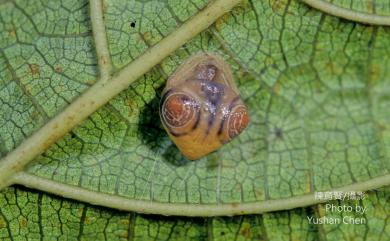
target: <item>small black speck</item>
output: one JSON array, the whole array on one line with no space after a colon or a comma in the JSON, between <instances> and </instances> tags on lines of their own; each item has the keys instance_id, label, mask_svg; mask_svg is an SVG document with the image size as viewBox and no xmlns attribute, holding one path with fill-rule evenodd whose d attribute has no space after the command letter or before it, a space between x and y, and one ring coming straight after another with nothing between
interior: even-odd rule
<instances>
[{"instance_id":1,"label":"small black speck","mask_svg":"<svg viewBox=\"0 0 390 241\"><path fill-rule=\"evenodd\" d=\"M136 24L136 21L132 21L130 24L131 27L134 28Z\"/></svg>"},{"instance_id":2,"label":"small black speck","mask_svg":"<svg viewBox=\"0 0 390 241\"><path fill-rule=\"evenodd\" d=\"M275 132L276 137L282 139L283 137L283 130L279 128L277 128L276 127Z\"/></svg>"}]
</instances>

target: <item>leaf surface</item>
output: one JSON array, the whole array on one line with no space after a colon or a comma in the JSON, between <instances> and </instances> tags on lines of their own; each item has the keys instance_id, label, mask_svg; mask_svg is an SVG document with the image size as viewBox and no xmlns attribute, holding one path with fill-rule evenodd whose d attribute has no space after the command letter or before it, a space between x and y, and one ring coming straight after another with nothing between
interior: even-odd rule
<instances>
[{"instance_id":1,"label":"leaf surface","mask_svg":"<svg viewBox=\"0 0 390 241\"><path fill-rule=\"evenodd\" d=\"M369 26L343 20L312 9L298 1L248 1L217 21L215 25L192 40L158 65L58 142L26 168L27 172L44 180L147 203L179 204L240 205L265 201L287 199L325 190L363 183L379 177L389 177L390 114L386 107L389 103L390 51L390 31L388 27ZM0 152L3 156L65 107L96 81L98 71L88 11L88 1L1 1L0 6ZM249 108L251 123L244 133L215 153L199 161L191 162L184 159L162 129L158 115L158 105L161 91L168 76L189 56L200 51L218 52L231 65L242 96ZM205 1L134 1L104 0L104 13L109 49L114 67L119 70L142 54L206 5ZM390 183L388 178L375 185L380 186ZM232 214L227 205L226 214Z\"/></svg>"},{"instance_id":2,"label":"leaf surface","mask_svg":"<svg viewBox=\"0 0 390 241\"><path fill-rule=\"evenodd\" d=\"M6 189L0 193L0 238L6 240L12 236L14 240L51 240L55 239L78 240L217 240L225 241L242 240L271 240L321 240L388 240L390 236L390 226L388 221L390 210L388 188L367 193L366 198L360 203L356 201L333 203L337 205L353 205L357 204L367 208L367 213L363 216L353 213L347 213L330 212L326 215L342 218L344 214L355 218L362 217L368 222L361 225L315 225L308 222L307 217L320 217L324 214L323 205L292 210L267 213L262 215L254 215L230 217L205 218L167 217L129 213L94 206L56 197L20 187Z\"/></svg>"}]
</instances>

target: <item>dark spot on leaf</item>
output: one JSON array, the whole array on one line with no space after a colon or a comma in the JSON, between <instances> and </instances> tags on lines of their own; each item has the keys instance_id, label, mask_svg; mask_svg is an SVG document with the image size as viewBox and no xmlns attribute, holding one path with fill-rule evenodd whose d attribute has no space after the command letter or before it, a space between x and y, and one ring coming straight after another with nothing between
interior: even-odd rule
<instances>
[{"instance_id":1,"label":"dark spot on leaf","mask_svg":"<svg viewBox=\"0 0 390 241\"><path fill-rule=\"evenodd\" d=\"M280 139L284 138L283 137L283 130L282 129L277 127L276 129L275 127L275 136Z\"/></svg>"},{"instance_id":2,"label":"dark spot on leaf","mask_svg":"<svg viewBox=\"0 0 390 241\"><path fill-rule=\"evenodd\" d=\"M136 21L132 21L130 24L131 27L134 28L135 28L136 24Z\"/></svg>"},{"instance_id":3,"label":"dark spot on leaf","mask_svg":"<svg viewBox=\"0 0 390 241\"><path fill-rule=\"evenodd\" d=\"M55 72L58 73L62 73L63 70L62 69L60 66L55 66Z\"/></svg>"},{"instance_id":4,"label":"dark spot on leaf","mask_svg":"<svg viewBox=\"0 0 390 241\"><path fill-rule=\"evenodd\" d=\"M224 236L225 234L224 230L223 232L222 230L220 233L221 236Z\"/></svg>"}]
</instances>

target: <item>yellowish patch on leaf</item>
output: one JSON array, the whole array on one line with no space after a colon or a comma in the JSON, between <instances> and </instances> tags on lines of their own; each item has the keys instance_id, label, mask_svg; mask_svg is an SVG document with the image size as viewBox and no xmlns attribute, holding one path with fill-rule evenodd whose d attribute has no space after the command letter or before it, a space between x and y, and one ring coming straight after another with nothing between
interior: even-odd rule
<instances>
[{"instance_id":1,"label":"yellowish patch on leaf","mask_svg":"<svg viewBox=\"0 0 390 241\"><path fill-rule=\"evenodd\" d=\"M326 70L331 74L337 75L341 75L343 72L343 67L342 69L341 65L335 64L334 63L330 61L331 62L327 62L325 66Z\"/></svg>"},{"instance_id":2,"label":"yellowish patch on leaf","mask_svg":"<svg viewBox=\"0 0 390 241\"><path fill-rule=\"evenodd\" d=\"M281 87L280 82L276 82L273 87L273 92L277 95L279 95L280 89Z\"/></svg>"},{"instance_id":3,"label":"yellowish patch on leaf","mask_svg":"<svg viewBox=\"0 0 390 241\"><path fill-rule=\"evenodd\" d=\"M142 38L148 43L150 43L152 40L152 36L151 32L147 31L143 33L142 34Z\"/></svg>"},{"instance_id":4,"label":"yellowish patch on leaf","mask_svg":"<svg viewBox=\"0 0 390 241\"><path fill-rule=\"evenodd\" d=\"M25 217L21 217L19 220L19 226L22 227L27 227L28 223L27 219Z\"/></svg>"},{"instance_id":5,"label":"yellowish patch on leaf","mask_svg":"<svg viewBox=\"0 0 390 241\"><path fill-rule=\"evenodd\" d=\"M120 221L121 224L125 226L128 226L130 223L128 219L124 219Z\"/></svg>"},{"instance_id":6,"label":"yellowish patch on leaf","mask_svg":"<svg viewBox=\"0 0 390 241\"><path fill-rule=\"evenodd\" d=\"M372 86L373 85L379 80L379 76L381 72L381 70L380 66L376 65L377 64L373 64L370 69L369 76L369 82Z\"/></svg>"},{"instance_id":7,"label":"yellowish patch on leaf","mask_svg":"<svg viewBox=\"0 0 390 241\"><path fill-rule=\"evenodd\" d=\"M251 227L249 223L245 222L243 222L241 227L240 234L247 239L250 239L252 235L251 234Z\"/></svg>"},{"instance_id":8,"label":"yellowish patch on leaf","mask_svg":"<svg viewBox=\"0 0 390 241\"><path fill-rule=\"evenodd\" d=\"M373 1L366 1L365 4L366 2L367 12L372 13L374 13L374 5Z\"/></svg>"},{"instance_id":9,"label":"yellowish patch on leaf","mask_svg":"<svg viewBox=\"0 0 390 241\"><path fill-rule=\"evenodd\" d=\"M230 16L228 15L230 14L226 14L224 15L220 18L216 20L215 25L215 26L217 30L221 30L226 22L227 22Z\"/></svg>"},{"instance_id":10,"label":"yellowish patch on leaf","mask_svg":"<svg viewBox=\"0 0 390 241\"><path fill-rule=\"evenodd\" d=\"M10 29L8 33L10 37L15 38L16 38L16 33L15 29L11 29L11 31Z\"/></svg>"},{"instance_id":11,"label":"yellowish patch on leaf","mask_svg":"<svg viewBox=\"0 0 390 241\"><path fill-rule=\"evenodd\" d=\"M7 225L4 219L2 219L4 218L0 216L0 229L5 228Z\"/></svg>"},{"instance_id":12,"label":"yellowish patch on leaf","mask_svg":"<svg viewBox=\"0 0 390 241\"><path fill-rule=\"evenodd\" d=\"M40 75L40 66L36 64L29 64L29 66L30 72L33 77L39 77Z\"/></svg>"},{"instance_id":13,"label":"yellowish patch on leaf","mask_svg":"<svg viewBox=\"0 0 390 241\"><path fill-rule=\"evenodd\" d=\"M272 9L276 12L280 11L284 11L284 10L286 6L288 1L284 0L271 0L270 3Z\"/></svg>"}]
</instances>

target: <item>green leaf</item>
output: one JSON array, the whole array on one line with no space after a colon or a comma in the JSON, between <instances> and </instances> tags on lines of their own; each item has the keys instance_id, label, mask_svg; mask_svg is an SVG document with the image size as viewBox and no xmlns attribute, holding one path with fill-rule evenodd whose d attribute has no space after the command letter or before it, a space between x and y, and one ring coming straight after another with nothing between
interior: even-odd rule
<instances>
[{"instance_id":1,"label":"green leaf","mask_svg":"<svg viewBox=\"0 0 390 241\"><path fill-rule=\"evenodd\" d=\"M322 205L285 211L273 212L264 214L230 217L205 218L167 217L129 213L94 206L56 197L19 187L6 189L0 193L0 238L6 240L12 238L16 240L51 240L55 239L76 240L214 240L224 240L228 241L239 240L314 240L388 240L390 236L390 227L389 220L390 206L388 200L390 196L389 188L367 193L366 198L360 202L354 201L334 203L336 205L353 205L357 204L368 209L364 216L355 213L327 212L326 215L336 218L345 215L366 220L366 224L358 225L345 224L339 225L318 225L309 223L307 217L316 217L320 218L324 208Z\"/></svg>"},{"instance_id":2,"label":"green leaf","mask_svg":"<svg viewBox=\"0 0 390 241\"><path fill-rule=\"evenodd\" d=\"M342 19L311 8L300 1L266 1L253 0L245 2L222 17L212 26L177 50L57 142L11 179L14 183L103 206L132 211L171 215L206 216L252 213L306 206L315 203L313 192L333 189L369 190L390 184L390 161L388 148L390 144L389 82L390 78L390 28L385 26L372 26ZM4 157L40 128L47 126L50 119L61 113L96 82L102 72L102 66L95 47L89 5L87 1L50 1L2 0L0 4L0 156ZM33 203L53 203L52 211L47 210L47 218L64 219L68 230L53 228L49 233L53 235L88 230L85 217L95 217L88 235L119 236L131 233L133 228L154 231L147 233L151 238L162 233L167 239L186 235L195 239L235 237L283 240L287 236L312 240L329 235L330 240L359 231L342 230L338 234L330 227L319 230L307 224L306 216L314 213L313 208L297 209L272 215L209 219L163 218L116 212L60 199L30 190L8 188L3 194L1 210L5 225L0 224L4 237L12 233L41 236L43 224L27 225L23 232L16 231L24 222L22 217L32 215L29 220L45 220L38 205L27 206L30 195ZM204 51L218 53L231 65L242 96L249 108L251 123L243 134L213 154L194 162L187 161L168 138L159 121L158 106L161 91L168 76L189 56ZM109 57L115 74L126 67L207 5L207 1L138 1L104 0L103 5ZM25 213L15 213L10 205L12 197L25 202L21 206ZM62 202L82 211L76 212L72 207L64 208L71 213L61 213ZM373 202L382 204L386 198L383 193ZM254 227L248 236L247 225ZM134 231L142 239L146 234ZM0 169L0 176L7 174Z\"/></svg>"}]
</instances>

